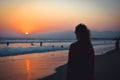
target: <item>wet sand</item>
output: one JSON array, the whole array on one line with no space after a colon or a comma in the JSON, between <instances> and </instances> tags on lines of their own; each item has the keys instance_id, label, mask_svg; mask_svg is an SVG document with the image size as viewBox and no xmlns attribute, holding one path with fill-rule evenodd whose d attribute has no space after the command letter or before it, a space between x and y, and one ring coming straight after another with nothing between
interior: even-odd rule
<instances>
[{"instance_id":1,"label":"wet sand","mask_svg":"<svg viewBox=\"0 0 120 80\"><path fill-rule=\"evenodd\" d=\"M97 56L95 56L95 80L120 80L120 50L118 51L112 50L110 51L109 51L105 54ZM51 75L41 79L40 78L37 80L66 80L66 66L67 68L66 64L61 66L60 66L56 68L56 73L55 73Z\"/></svg>"},{"instance_id":2,"label":"wet sand","mask_svg":"<svg viewBox=\"0 0 120 80\"><path fill-rule=\"evenodd\" d=\"M28 54L24 55L12 56L4 57L0 57L0 80L36 80L52 74L55 73L55 68L66 63L68 54L67 55L68 51L66 50L62 50L64 51L56 51L50 52L40 53Z\"/></svg>"}]
</instances>

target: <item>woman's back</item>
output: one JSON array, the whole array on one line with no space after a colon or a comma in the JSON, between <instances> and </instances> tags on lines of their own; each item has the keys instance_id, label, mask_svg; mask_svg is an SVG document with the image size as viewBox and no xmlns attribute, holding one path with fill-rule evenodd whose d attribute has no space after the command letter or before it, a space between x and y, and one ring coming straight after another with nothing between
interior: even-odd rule
<instances>
[{"instance_id":1,"label":"woman's back","mask_svg":"<svg viewBox=\"0 0 120 80\"><path fill-rule=\"evenodd\" d=\"M78 41L72 44L71 45L69 51L68 63L67 74L67 80L93 80L93 70L94 66L93 68L94 64L94 53L93 48L91 44L90 39L89 39L89 33L82 31L81 33L80 31L81 34L78 33L80 32L75 32L77 33L76 36L78 40ZM87 36L81 39L81 37L86 36L84 35L80 35L83 33L84 34L88 34L88 35L86 35ZM88 39L88 40L84 40L84 39Z\"/></svg>"}]
</instances>

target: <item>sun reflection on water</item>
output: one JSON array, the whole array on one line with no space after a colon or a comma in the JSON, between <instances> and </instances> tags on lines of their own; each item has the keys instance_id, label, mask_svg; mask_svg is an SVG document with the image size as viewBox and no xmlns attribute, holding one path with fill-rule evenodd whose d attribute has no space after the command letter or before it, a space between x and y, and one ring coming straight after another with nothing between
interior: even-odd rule
<instances>
[{"instance_id":1,"label":"sun reflection on water","mask_svg":"<svg viewBox=\"0 0 120 80\"><path fill-rule=\"evenodd\" d=\"M30 64L30 60L28 59L25 60L26 66L27 76L27 80L31 80L31 71Z\"/></svg>"}]
</instances>

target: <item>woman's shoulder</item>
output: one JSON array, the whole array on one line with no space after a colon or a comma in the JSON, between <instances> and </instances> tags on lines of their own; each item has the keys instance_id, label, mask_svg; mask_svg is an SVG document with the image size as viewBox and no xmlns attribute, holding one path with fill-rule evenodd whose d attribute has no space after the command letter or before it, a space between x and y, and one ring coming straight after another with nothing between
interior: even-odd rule
<instances>
[{"instance_id":1,"label":"woman's shoulder","mask_svg":"<svg viewBox=\"0 0 120 80\"><path fill-rule=\"evenodd\" d=\"M70 47L74 47L78 45L78 42L75 42L71 44Z\"/></svg>"}]
</instances>

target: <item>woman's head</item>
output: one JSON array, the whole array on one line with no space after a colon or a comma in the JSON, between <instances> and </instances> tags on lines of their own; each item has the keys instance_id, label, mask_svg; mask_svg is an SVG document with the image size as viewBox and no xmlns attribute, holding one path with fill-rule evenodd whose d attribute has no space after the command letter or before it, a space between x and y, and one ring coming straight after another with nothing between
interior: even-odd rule
<instances>
[{"instance_id":1,"label":"woman's head","mask_svg":"<svg viewBox=\"0 0 120 80\"><path fill-rule=\"evenodd\" d=\"M78 41L81 41L84 42L82 41L86 42L90 41L90 34L88 29L87 29L86 25L82 24L80 24L76 26L75 31L76 37Z\"/></svg>"}]
</instances>

